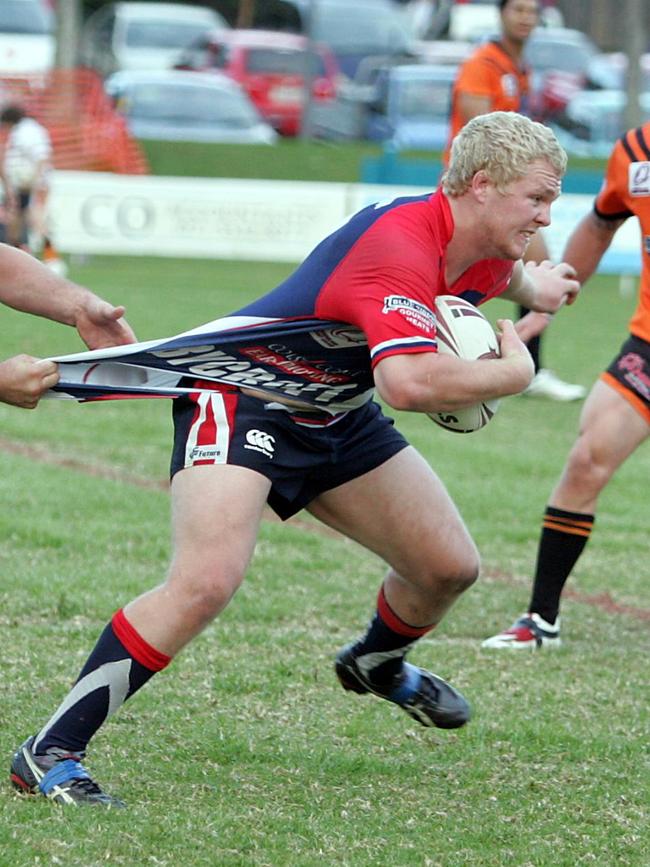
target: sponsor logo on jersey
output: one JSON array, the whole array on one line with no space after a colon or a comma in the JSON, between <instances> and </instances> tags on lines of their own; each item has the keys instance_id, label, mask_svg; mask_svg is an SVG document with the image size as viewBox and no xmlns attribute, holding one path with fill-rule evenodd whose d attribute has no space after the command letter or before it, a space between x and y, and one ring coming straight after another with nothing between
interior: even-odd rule
<instances>
[{"instance_id":1,"label":"sponsor logo on jersey","mask_svg":"<svg viewBox=\"0 0 650 867\"><path fill-rule=\"evenodd\" d=\"M384 297L383 315L395 312L399 314L416 327L426 332L431 332L435 329L436 321L435 315L432 310L421 303L405 296L392 295Z\"/></svg>"},{"instance_id":2,"label":"sponsor logo on jersey","mask_svg":"<svg viewBox=\"0 0 650 867\"><path fill-rule=\"evenodd\" d=\"M642 162L631 162L628 169L628 186L630 195L639 197L642 196L650 196L650 161L644 161Z\"/></svg>"},{"instance_id":3,"label":"sponsor logo on jersey","mask_svg":"<svg viewBox=\"0 0 650 867\"><path fill-rule=\"evenodd\" d=\"M270 458L273 458L275 438L271 435L258 429L249 429L246 434L246 442L244 448L259 452Z\"/></svg>"},{"instance_id":4,"label":"sponsor logo on jersey","mask_svg":"<svg viewBox=\"0 0 650 867\"><path fill-rule=\"evenodd\" d=\"M191 461L210 460L215 461L222 453L220 448L214 444L212 445L208 445L194 446L189 453L189 457Z\"/></svg>"},{"instance_id":5,"label":"sponsor logo on jersey","mask_svg":"<svg viewBox=\"0 0 650 867\"><path fill-rule=\"evenodd\" d=\"M353 347L367 345L367 339L363 332L355 328L341 326L343 327L309 332L311 338L317 343L327 349L340 349Z\"/></svg>"},{"instance_id":6,"label":"sponsor logo on jersey","mask_svg":"<svg viewBox=\"0 0 650 867\"><path fill-rule=\"evenodd\" d=\"M501 78L501 86L504 95L510 98L515 98L518 94L519 90L517 77L511 73L506 73Z\"/></svg>"},{"instance_id":7,"label":"sponsor logo on jersey","mask_svg":"<svg viewBox=\"0 0 650 867\"><path fill-rule=\"evenodd\" d=\"M279 378L273 371L218 349L213 345L202 345L194 347L184 347L151 352L153 356L165 359L167 365L178 368L199 378L210 378L225 384L230 384L240 387L257 387L292 398L306 397L310 402L326 406L349 396L354 397L359 390L359 384L354 382L338 383ZM360 400L360 405L369 398L365 397ZM286 376L296 376L288 371Z\"/></svg>"},{"instance_id":8,"label":"sponsor logo on jersey","mask_svg":"<svg viewBox=\"0 0 650 867\"><path fill-rule=\"evenodd\" d=\"M241 349L241 354L269 366L280 369L286 372L303 378L310 381L328 384L334 384L349 381L351 377L337 373L331 373L313 366L300 357L292 358L269 347L263 346L254 346Z\"/></svg>"}]
</instances>

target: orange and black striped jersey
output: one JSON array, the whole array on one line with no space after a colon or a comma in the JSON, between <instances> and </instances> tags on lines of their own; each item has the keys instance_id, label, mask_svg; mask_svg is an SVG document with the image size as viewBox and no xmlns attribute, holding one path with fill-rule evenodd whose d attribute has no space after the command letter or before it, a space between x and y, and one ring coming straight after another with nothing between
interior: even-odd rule
<instances>
[{"instance_id":1,"label":"orange and black striped jersey","mask_svg":"<svg viewBox=\"0 0 650 867\"><path fill-rule=\"evenodd\" d=\"M631 333L650 343L650 121L639 128L630 130L619 139L610 155L603 184L594 204L595 213L602 219L619 220L635 215L639 220L642 238L641 251L642 266L638 304L630 322Z\"/></svg>"},{"instance_id":2,"label":"orange and black striped jersey","mask_svg":"<svg viewBox=\"0 0 650 867\"><path fill-rule=\"evenodd\" d=\"M491 111L526 111L530 82L530 71L528 66L517 64L499 41L490 41L478 47L461 65L452 90L450 124L450 137L445 156L447 162L451 141L466 121L459 110L459 94L464 93L489 98Z\"/></svg>"}]
</instances>

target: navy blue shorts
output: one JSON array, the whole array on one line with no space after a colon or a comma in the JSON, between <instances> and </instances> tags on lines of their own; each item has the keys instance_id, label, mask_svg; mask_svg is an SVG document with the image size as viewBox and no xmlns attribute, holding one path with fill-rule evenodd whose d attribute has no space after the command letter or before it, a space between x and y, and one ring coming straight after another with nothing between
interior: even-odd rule
<instances>
[{"instance_id":1,"label":"navy blue shorts","mask_svg":"<svg viewBox=\"0 0 650 867\"><path fill-rule=\"evenodd\" d=\"M317 411L304 413L299 410L282 408L276 403L269 403L236 390L224 388L177 398L173 401L174 445L171 463L171 475L187 467L204 465L227 464L251 468L272 481L267 504L284 520L301 510L318 495L362 475L380 465L407 446L407 440L393 427L393 420L384 416L378 404L371 402L336 419Z\"/></svg>"},{"instance_id":2,"label":"navy blue shorts","mask_svg":"<svg viewBox=\"0 0 650 867\"><path fill-rule=\"evenodd\" d=\"M601 378L612 387L637 410L642 417L650 424L650 343L632 334L623 344L618 355L613 360Z\"/></svg>"}]
</instances>

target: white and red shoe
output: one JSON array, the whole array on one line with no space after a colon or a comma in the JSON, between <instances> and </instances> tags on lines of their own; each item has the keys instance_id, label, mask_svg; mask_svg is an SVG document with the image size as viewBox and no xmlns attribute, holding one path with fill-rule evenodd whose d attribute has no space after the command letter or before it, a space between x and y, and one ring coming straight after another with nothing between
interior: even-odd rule
<instances>
[{"instance_id":1,"label":"white and red shoe","mask_svg":"<svg viewBox=\"0 0 650 867\"><path fill-rule=\"evenodd\" d=\"M508 629L483 641L482 647L489 649L531 649L556 648L561 645L560 632L560 620L558 616L554 624L548 623L536 613L528 613L523 615Z\"/></svg>"}]
</instances>

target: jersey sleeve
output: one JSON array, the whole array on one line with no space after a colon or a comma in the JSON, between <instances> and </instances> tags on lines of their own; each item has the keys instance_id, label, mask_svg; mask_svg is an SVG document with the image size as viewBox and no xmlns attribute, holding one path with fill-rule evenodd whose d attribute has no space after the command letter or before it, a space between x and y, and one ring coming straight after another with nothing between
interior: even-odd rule
<instances>
[{"instance_id":1,"label":"jersey sleeve","mask_svg":"<svg viewBox=\"0 0 650 867\"><path fill-rule=\"evenodd\" d=\"M394 218L378 224L357 243L352 257L341 265L323 294L317 316L352 323L365 333L373 366L388 355L437 351L435 315L432 302L440 287L442 255L432 245L431 234L423 233L416 221L405 225Z\"/></svg>"},{"instance_id":2,"label":"jersey sleeve","mask_svg":"<svg viewBox=\"0 0 650 867\"><path fill-rule=\"evenodd\" d=\"M499 82L500 72L493 63L489 62L487 58L482 57L471 58L461 66L454 88L456 94L465 93L488 98L493 102L497 98L499 91Z\"/></svg>"},{"instance_id":3,"label":"jersey sleeve","mask_svg":"<svg viewBox=\"0 0 650 867\"><path fill-rule=\"evenodd\" d=\"M619 139L613 149L608 161L602 186L594 201L594 209L599 216L604 219L618 220L633 215L627 200L628 180L628 174L630 159L624 148L623 140Z\"/></svg>"}]
</instances>

